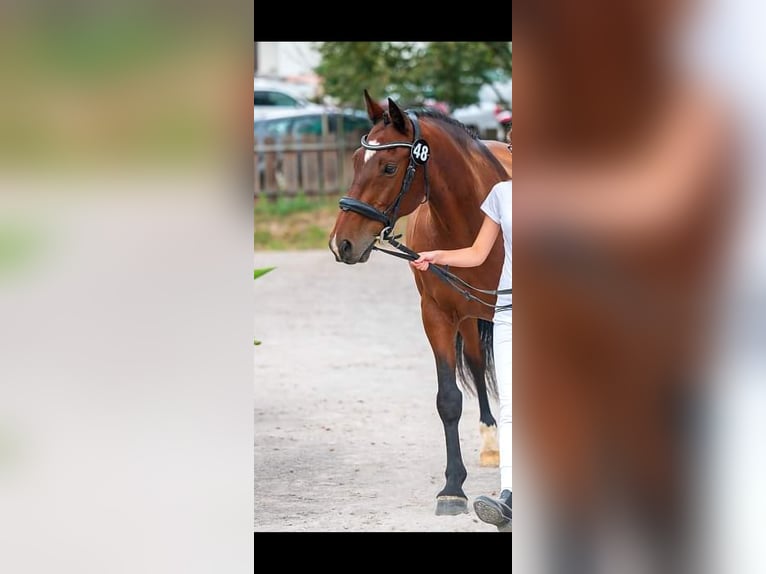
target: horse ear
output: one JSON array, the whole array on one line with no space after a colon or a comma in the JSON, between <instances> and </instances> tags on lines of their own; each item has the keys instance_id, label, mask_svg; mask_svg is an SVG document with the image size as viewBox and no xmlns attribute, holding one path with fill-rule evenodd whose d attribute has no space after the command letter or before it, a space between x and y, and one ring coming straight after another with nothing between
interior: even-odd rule
<instances>
[{"instance_id":1,"label":"horse ear","mask_svg":"<svg viewBox=\"0 0 766 574\"><path fill-rule=\"evenodd\" d=\"M374 125L378 120L380 120L384 113L384 109L376 102L371 98L366 88L364 91L364 97L368 116Z\"/></svg>"},{"instance_id":2,"label":"horse ear","mask_svg":"<svg viewBox=\"0 0 766 574\"><path fill-rule=\"evenodd\" d=\"M388 98L388 113L392 123L395 128L403 134L406 134L406 124L403 112L391 98Z\"/></svg>"}]
</instances>

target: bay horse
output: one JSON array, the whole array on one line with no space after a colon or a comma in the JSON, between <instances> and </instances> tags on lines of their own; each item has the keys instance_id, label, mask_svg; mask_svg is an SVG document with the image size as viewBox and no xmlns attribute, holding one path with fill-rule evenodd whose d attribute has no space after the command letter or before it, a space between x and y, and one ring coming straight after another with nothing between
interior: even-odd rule
<instances>
[{"instance_id":1,"label":"bay horse","mask_svg":"<svg viewBox=\"0 0 766 574\"><path fill-rule=\"evenodd\" d=\"M392 231L397 219L407 215L406 244L413 251L464 248L472 244L483 221L480 205L495 183L512 178L512 155L507 144L497 141L483 141L454 119L433 110L404 111L389 97L387 111L364 91L366 109L373 126L353 155L354 177L330 235L329 246L338 262L353 264L366 262L379 238ZM447 457L444 488L437 495L436 515L454 515L467 512L467 498L462 487L467 475L461 454L458 426L462 411L462 394L458 382L469 393L475 390L479 405L481 441L480 465L498 466L496 422L490 410L489 396L496 392L492 358L493 308L462 295L434 274L412 270L421 299L422 322L435 359L438 385L436 404L444 429ZM502 237L498 238L485 263L478 267L451 270L453 274L479 289L492 290L497 288L504 257ZM495 296L485 297L487 303L494 304Z\"/></svg>"}]
</instances>

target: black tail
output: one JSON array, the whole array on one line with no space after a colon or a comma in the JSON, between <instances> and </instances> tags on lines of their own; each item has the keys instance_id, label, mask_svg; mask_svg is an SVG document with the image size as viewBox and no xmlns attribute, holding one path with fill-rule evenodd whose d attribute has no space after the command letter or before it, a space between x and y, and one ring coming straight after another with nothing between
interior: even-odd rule
<instances>
[{"instance_id":1,"label":"black tail","mask_svg":"<svg viewBox=\"0 0 766 574\"><path fill-rule=\"evenodd\" d=\"M479 319L477 321L481 347L485 365L484 376L484 383L490 396L497 399L497 387L494 360L493 345L493 322ZM458 331L456 339L456 364L458 380L463 390L471 396L476 396L477 382L474 373L468 363L468 359L464 353L464 345L462 335Z\"/></svg>"}]
</instances>

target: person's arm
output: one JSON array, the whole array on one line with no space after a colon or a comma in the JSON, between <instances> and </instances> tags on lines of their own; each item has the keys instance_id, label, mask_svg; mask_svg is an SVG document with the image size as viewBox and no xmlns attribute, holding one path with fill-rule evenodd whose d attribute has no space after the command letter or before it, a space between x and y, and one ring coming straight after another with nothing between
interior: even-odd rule
<instances>
[{"instance_id":1,"label":"person's arm","mask_svg":"<svg viewBox=\"0 0 766 574\"><path fill-rule=\"evenodd\" d=\"M494 244L500 229L500 225L492 220L489 216L485 215L483 223L472 246L467 248L452 250L425 251L420 253L420 257L410 264L422 271L426 271L430 263L460 267L473 267L481 265L486 259Z\"/></svg>"}]
</instances>

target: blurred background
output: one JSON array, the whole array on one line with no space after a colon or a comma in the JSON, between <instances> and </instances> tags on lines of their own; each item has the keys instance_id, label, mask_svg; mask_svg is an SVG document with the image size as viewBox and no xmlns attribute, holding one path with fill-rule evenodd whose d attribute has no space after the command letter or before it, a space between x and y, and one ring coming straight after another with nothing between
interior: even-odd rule
<instances>
[{"instance_id":1,"label":"blurred background","mask_svg":"<svg viewBox=\"0 0 766 574\"><path fill-rule=\"evenodd\" d=\"M766 6L750 0L632 1L584 0L576 3L556 0L544 3L516 3L513 22L518 121L515 127L514 264L516 275L514 339L523 350L514 363L516 430L525 437L515 444L514 566L522 572L613 573L756 573L766 571L763 519L766 514L766 466L762 455L766 429L766 193L766 35ZM682 366L676 344L694 339L702 343ZM696 305L697 322L686 334L676 335L688 322L676 312ZM647 497L640 477L658 470L654 494ZM659 376L651 369L669 358L675 375ZM544 374L525 387L531 363ZM618 327L591 338L601 321ZM710 274L683 275L697 264ZM618 437L632 434L635 443Z\"/></svg>"},{"instance_id":2,"label":"blurred background","mask_svg":"<svg viewBox=\"0 0 766 574\"><path fill-rule=\"evenodd\" d=\"M252 241L250 148L252 143L248 90L252 76L252 5L228 2L179 6L168 2L84 2L0 3L0 412L0 568L5 572L252 572Z\"/></svg>"},{"instance_id":3,"label":"blurred background","mask_svg":"<svg viewBox=\"0 0 766 574\"><path fill-rule=\"evenodd\" d=\"M337 199L346 192L353 175L351 157L371 125L364 108L363 91L367 88L371 96L385 105L389 96L402 106L433 108L455 118L486 139L504 140L512 119L512 46L509 42L254 42L254 123L255 249L324 248L337 211Z\"/></svg>"}]
</instances>

